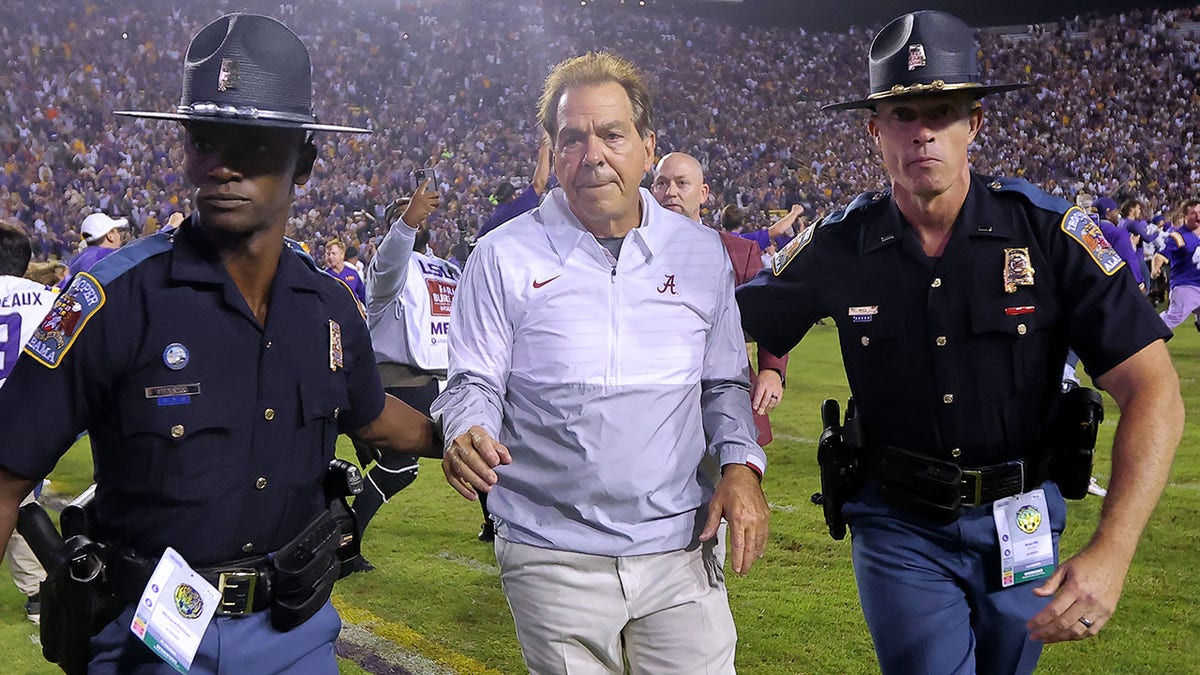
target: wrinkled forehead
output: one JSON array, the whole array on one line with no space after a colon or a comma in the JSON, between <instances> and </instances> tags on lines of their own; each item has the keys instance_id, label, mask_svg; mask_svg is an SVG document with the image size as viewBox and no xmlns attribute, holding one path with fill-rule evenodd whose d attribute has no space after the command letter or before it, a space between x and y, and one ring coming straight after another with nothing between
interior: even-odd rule
<instances>
[{"instance_id":1,"label":"wrinkled forehead","mask_svg":"<svg viewBox=\"0 0 1200 675\"><path fill-rule=\"evenodd\" d=\"M602 83L572 86L564 89L558 100L557 113L557 122L560 130L579 122L579 118L589 118L598 123L625 123L634 124L634 114L632 102L624 88L617 82L612 81Z\"/></svg>"},{"instance_id":2,"label":"wrinkled forehead","mask_svg":"<svg viewBox=\"0 0 1200 675\"><path fill-rule=\"evenodd\" d=\"M685 179L695 182L701 182L703 171L698 161L687 155L672 153L660 161L656 170L656 178L660 176L673 180Z\"/></svg>"}]
</instances>

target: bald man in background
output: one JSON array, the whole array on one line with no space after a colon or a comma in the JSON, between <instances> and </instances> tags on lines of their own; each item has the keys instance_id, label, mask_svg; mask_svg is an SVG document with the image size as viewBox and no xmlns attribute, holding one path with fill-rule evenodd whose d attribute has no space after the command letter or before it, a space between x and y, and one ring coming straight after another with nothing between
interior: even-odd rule
<instances>
[{"instance_id":1,"label":"bald man in background","mask_svg":"<svg viewBox=\"0 0 1200 675\"><path fill-rule=\"evenodd\" d=\"M698 160L686 153L674 152L663 157L656 166L652 192L656 199L663 207L681 214L697 222L701 222L700 211L710 192L708 184L704 182L703 169ZM778 357L758 347L758 373L751 367L751 398L758 444L764 447L773 440L768 413L782 401L784 379L788 356ZM762 268L761 249L756 242L720 230L719 234L732 263L736 285L741 285L751 278Z\"/></svg>"}]
</instances>

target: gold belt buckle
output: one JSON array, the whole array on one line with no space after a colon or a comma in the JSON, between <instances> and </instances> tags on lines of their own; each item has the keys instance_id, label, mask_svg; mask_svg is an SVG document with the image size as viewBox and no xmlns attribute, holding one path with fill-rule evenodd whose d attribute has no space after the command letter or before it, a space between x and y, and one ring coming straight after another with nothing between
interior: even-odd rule
<instances>
[{"instance_id":1,"label":"gold belt buckle","mask_svg":"<svg viewBox=\"0 0 1200 675\"><path fill-rule=\"evenodd\" d=\"M240 616L248 614L252 611L257 578L257 572L253 570L235 570L219 573L218 589L221 594L221 601L218 608L218 614L232 616Z\"/></svg>"},{"instance_id":2,"label":"gold belt buckle","mask_svg":"<svg viewBox=\"0 0 1200 675\"><path fill-rule=\"evenodd\" d=\"M973 490L968 485L968 490L972 492L971 497L971 501L967 506L979 506L982 498L982 473L977 470L962 470L962 479L964 483L968 477L972 478L974 483Z\"/></svg>"}]
</instances>

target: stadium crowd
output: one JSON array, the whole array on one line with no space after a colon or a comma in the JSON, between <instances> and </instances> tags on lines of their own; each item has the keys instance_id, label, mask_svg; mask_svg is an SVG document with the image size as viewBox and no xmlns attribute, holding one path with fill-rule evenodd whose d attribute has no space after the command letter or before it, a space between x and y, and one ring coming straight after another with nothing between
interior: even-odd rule
<instances>
[{"instance_id":1,"label":"stadium crowd","mask_svg":"<svg viewBox=\"0 0 1200 675\"><path fill-rule=\"evenodd\" d=\"M656 97L659 155L682 150L699 158L715 194L702 216L711 224L722 204L745 206L754 229L769 224L769 211L801 203L817 216L885 182L860 117L822 114L819 107L862 87L861 62L874 30L810 34L796 27L744 27L690 17L659 7L455 0L284 4L247 0L236 8L277 16L297 29L316 55L318 115L375 128L370 137L319 135L320 156L311 187L299 188L290 233L320 257L322 242L335 236L369 250L373 230L351 214L363 208L382 217L385 204L414 190L412 171L434 165L443 202L432 228L432 249L444 256L463 233L474 233L493 208L487 197L502 179L523 186L533 173L540 133L534 119L536 93L551 64L587 50L608 50L627 57L648 72ZM27 225L39 260L70 258L83 217L97 210L129 217L138 231L154 231L173 213L190 211L189 188L183 181L181 136L173 126L114 118L113 109L170 110L188 35L232 6L190 3L168 10L150 0L104 3L49 0L0 7L0 54L10 66L0 73L0 215ZM1156 213L1177 206L1200 180L1197 141L1188 121L1196 100L1197 40L1186 28L1200 13L1198 8L1104 16L1005 31L983 31L984 70L998 81L1029 81L1033 87L992 102L998 110L975 153L974 164L985 173L1020 175L1068 199L1078 191L1139 197Z\"/></svg>"}]
</instances>

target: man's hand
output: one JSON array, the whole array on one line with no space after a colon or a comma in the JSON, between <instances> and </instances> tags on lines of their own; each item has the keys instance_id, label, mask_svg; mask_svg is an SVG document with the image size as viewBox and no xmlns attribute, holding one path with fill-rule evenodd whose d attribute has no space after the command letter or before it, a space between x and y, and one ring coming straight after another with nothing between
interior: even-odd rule
<instances>
[{"instance_id":1,"label":"man's hand","mask_svg":"<svg viewBox=\"0 0 1200 675\"><path fill-rule=\"evenodd\" d=\"M786 235L793 232L793 227L799 224L800 226L796 233L803 229L803 225L799 223L799 218L804 215L805 210L801 204L793 204L788 213L782 217L768 228L768 234L772 238Z\"/></svg>"},{"instance_id":2,"label":"man's hand","mask_svg":"<svg viewBox=\"0 0 1200 675\"><path fill-rule=\"evenodd\" d=\"M739 575L746 575L753 564L762 554L766 546L769 529L769 509L757 474L749 466L734 464L723 466L723 476L718 484L709 508L708 519L699 539L706 542L716 535L722 516L728 523L729 547L733 569Z\"/></svg>"},{"instance_id":3,"label":"man's hand","mask_svg":"<svg viewBox=\"0 0 1200 675\"><path fill-rule=\"evenodd\" d=\"M1111 616L1117 604L1140 537L1166 483L1174 453L1183 431L1184 411L1179 382L1168 350L1162 340L1157 340L1094 379L1097 385L1111 395L1120 412L1112 449L1112 473L1097 529L1089 544L1078 554L1067 561L1040 587L1032 591L1040 597L1055 596L1049 605L1027 623L1032 639L1054 642L1080 639L1096 634Z\"/></svg>"},{"instance_id":4,"label":"man's hand","mask_svg":"<svg viewBox=\"0 0 1200 675\"><path fill-rule=\"evenodd\" d=\"M428 191L432 179L428 178L418 186L399 218L410 228L417 229L425 222L428 217L440 207L441 195L435 191ZM395 212L399 207L399 203L392 203L385 212L385 217L391 225L395 222Z\"/></svg>"},{"instance_id":5,"label":"man's hand","mask_svg":"<svg viewBox=\"0 0 1200 675\"><path fill-rule=\"evenodd\" d=\"M752 407L757 414L764 415L768 413L781 403L783 392L783 385L781 376L775 369L765 368L760 370L751 392Z\"/></svg>"},{"instance_id":6,"label":"man's hand","mask_svg":"<svg viewBox=\"0 0 1200 675\"><path fill-rule=\"evenodd\" d=\"M1156 253L1151 260L1151 278L1157 278L1161 275L1162 267L1170 262L1167 258L1161 254Z\"/></svg>"},{"instance_id":7,"label":"man's hand","mask_svg":"<svg viewBox=\"0 0 1200 675\"><path fill-rule=\"evenodd\" d=\"M447 482L453 487L466 499L473 500L477 498L477 489L487 493L499 478L492 469L498 465L511 463L512 459L507 447L497 441L485 430L479 426L472 426L467 432L455 438L445 451L442 466Z\"/></svg>"},{"instance_id":8,"label":"man's hand","mask_svg":"<svg viewBox=\"0 0 1200 675\"><path fill-rule=\"evenodd\" d=\"M1130 561L1119 553L1115 555L1100 550L1093 544L1062 564L1046 582L1032 591L1039 597L1055 596L1050 604L1028 622L1026 627L1032 631L1030 638L1048 643L1085 639L1099 632L1114 612L1122 591Z\"/></svg>"}]
</instances>

